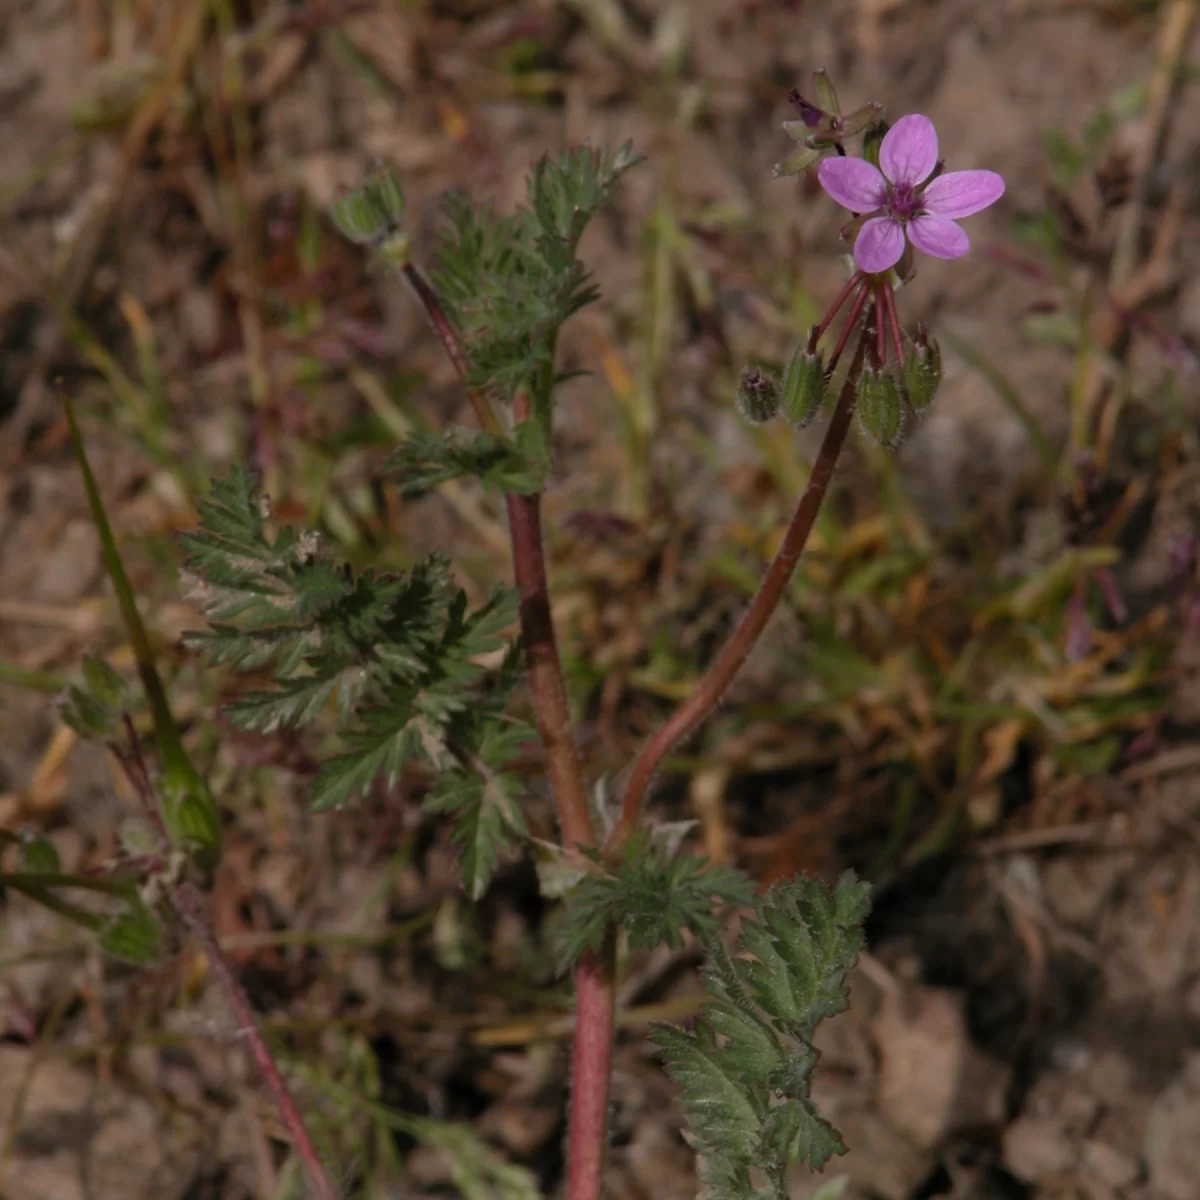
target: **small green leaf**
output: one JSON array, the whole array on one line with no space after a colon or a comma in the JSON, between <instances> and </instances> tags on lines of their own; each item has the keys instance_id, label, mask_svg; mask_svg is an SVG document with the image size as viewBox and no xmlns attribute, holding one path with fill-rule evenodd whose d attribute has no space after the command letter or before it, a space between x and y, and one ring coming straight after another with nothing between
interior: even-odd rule
<instances>
[{"instance_id":1,"label":"small green leaf","mask_svg":"<svg viewBox=\"0 0 1200 1200\"><path fill-rule=\"evenodd\" d=\"M161 925L154 913L140 903L131 905L111 921L103 930L100 937L101 947L108 953L135 963L143 964L154 961L162 955L163 937Z\"/></svg>"}]
</instances>

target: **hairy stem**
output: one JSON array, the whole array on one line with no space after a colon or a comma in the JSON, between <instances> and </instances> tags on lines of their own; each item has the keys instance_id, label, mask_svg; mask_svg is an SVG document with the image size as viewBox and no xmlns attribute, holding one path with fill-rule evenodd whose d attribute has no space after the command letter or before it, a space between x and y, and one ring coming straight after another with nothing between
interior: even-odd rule
<instances>
[{"instance_id":1,"label":"hairy stem","mask_svg":"<svg viewBox=\"0 0 1200 1200\"><path fill-rule=\"evenodd\" d=\"M202 898L192 885L184 883L175 890L174 901L176 909L203 951L236 1017L239 1036L243 1038L272 1095L277 1110L307 1175L314 1194L320 1200L338 1200L338 1194L323 1167L316 1148L256 1020L248 998L220 947L207 916Z\"/></svg>"},{"instance_id":2,"label":"hairy stem","mask_svg":"<svg viewBox=\"0 0 1200 1200\"><path fill-rule=\"evenodd\" d=\"M456 332L445 312L435 288L422 271L413 262L407 262L401 269L404 277L411 287L425 311L449 359L466 387L469 400L482 428L493 436L499 436L502 430L487 398L480 390L468 385L468 365Z\"/></svg>"},{"instance_id":3,"label":"hairy stem","mask_svg":"<svg viewBox=\"0 0 1200 1200\"><path fill-rule=\"evenodd\" d=\"M777 607L804 548L820 508L847 435L854 410L857 388L871 334L870 328L863 330L808 484L796 508L779 549L743 619L692 694L643 748L635 761L623 797L620 816L605 848L610 852L620 848L635 829L646 792L657 769L676 744L694 732L714 708L750 654Z\"/></svg>"},{"instance_id":4,"label":"hairy stem","mask_svg":"<svg viewBox=\"0 0 1200 1200\"><path fill-rule=\"evenodd\" d=\"M615 939L611 931L603 953L586 952L576 971L575 1032L572 1057L571 1103L568 1142L568 1200L598 1200L601 1194L608 1135L607 1129L615 1026L615 992L612 967L615 955Z\"/></svg>"},{"instance_id":5,"label":"hairy stem","mask_svg":"<svg viewBox=\"0 0 1200 1200\"><path fill-rule=\"evenodd\" d=\"M547 758L547 771L556 802L563 846L590 845L595 841L583 774L572 731L564 681L551 612L541 524L541 495L506 494L515 581L520 595L520 620L536 721ZM586 954L576 971L576 1016L568 1139L568 1200L599 1200L607 1138L607 1115L615 1021L614 954L612 939L604 954ZM423 307L464 385L483 429L498 435L500 424L483 394L470 387L468 365L460 343L432 284L414 264L405 264L403 272ZM514 417L518 422L530 416L531 404L528 395L518 394L514 401Z\"/></svg>"},{"instance_id":6,"label":"hairy stem","mask_svg":"<svg viewBox=\"0 0 1200 1200\"><path fill-rule=\"evenodd\" d=\"M541 528L540 495L506 494L515 575L520 597L520 616L537 725L547 758L547 770L558 808L563 846L592 845L594 836L583 775L571 727L564 680L553 626ZM598 1200L602 1185L615 1019L612 939L603 954L587 953L576 970L575 1024L568 1143L568 1200ZM529 398L519 394L513 407L517 421L528 417Z\"/></svg>"}]
</instances>

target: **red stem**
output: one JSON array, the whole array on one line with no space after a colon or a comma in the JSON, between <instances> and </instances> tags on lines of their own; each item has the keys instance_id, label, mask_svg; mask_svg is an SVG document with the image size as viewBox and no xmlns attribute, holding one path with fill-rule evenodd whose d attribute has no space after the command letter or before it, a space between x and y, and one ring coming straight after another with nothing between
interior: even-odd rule
<instances>
[{"instance_id":1,"label":"red stem","mask_svg":"<svg viewBox=\"0 0 1200 1200\"><path fill-rule=\"evenodd\" d=\"M874 295L877 366L882 369L886 361L886 353L884 303L882 289L877 287Z\"/></svg>"},{"instance_id":2,"label":"red stem","mask_svg":"<svg viewBox=\"0 0 1200 1200\"><path fill-rule=\"evenodd\" d=\"M853 290L863 279L862 273L856 271L836 298L818 327L815 335L818 339L822 336L844 304Z\"/></svg>"},{"instance_id":3,"label":"red stem","mask_svg":"<svg viewBox=\"0 0 1200 1200\"><path fill-rule=\"evenodd\" d=\"M890 285L884 284L883 289L888 322L897 359L898 368L903 368L904 356L902 337L895 301L894 293Z\"/></svg>"},{"instance_id":4,"label":"red stem","mask_svg":"<svg viewBox=\"0 0 1200 1200\"><path fill-rule=\"evenodd\" d=\"M690 697L646 744L634 764L626 787L619 819L605 847L607 853L617 851L634 831L648 786L662 761L675 745L695 731L713 709L750 654L775 611L798 562L820 508L849 429L855 405L857 387L869 341L869 330L863 331L807 486L798 504L779 549L740 625L728 640Z\"/></svg>"},{"instance_id":5,"label":"red stem","mask_svg":"<svg viewBox=\"0 0 1200 1200\"><path fill-rule=\"evenodd\" d=\"M608 1114L615 1030L615 991L611 966L615 952L615 941L611 936L602 954L586 952L576 972L575 1031L572 1059L571 1103L568 1142L568 1200L600 1200L608 1138Z\"/></svg>"},{"instance_id":6,"label":"red stem","mask_svg":"<svg viewBox=\"0 0 1200 1200\"><path fill-rule=\"evenodd\" d=\"M540 495L507 494L506 499L515 580L520 598L520 619L536 721L547 758L547 771L557 803L563 845L569 849L577 845L592 845L594 837L586 787L574 740L559 653L552 618L542 536ZM607 1118L615 1024L614 943L611 938L604 954L585 954L576 972L576 1009L568 1143L568 1200L599 1200L607 1141ZM457 336L432 285L412 263L402 268L464 384L483 429L498 434L500 426L485 396L468 385L468 366ZM529 417L530 401L524 393L514 397L514 417L518 422Z\"/></svg>"},{"instance_id":7,"label":"red stem","mask_svg":"<svg viewBox=\"0 0 1200 1200\"><path fill-rule=\"evenodd\" d=\"M446 314L435 289L419 267L408 261L401 269L425 311L448 357L467 390L468 398L483 430L495 435L500 434L500 426L484 394L468 385L468 365L455 329Z\"/></svg>"},{"instance_id":8,"label":"red stem","mask_svg":"<svg viewBox=\"0 0 1200 1200\"><path fill-rule=\"evenodd\" d=\"M249 1000L221 949L207 917L201 897L191 885L184 883L177 888L174 895L175 907L203 951L237 1019L239 1036L243 1038L272 1095L275 1105L318 1200L338 1200L337 1192L326 1174L315 1146L254 1016Z\"/></svg>"},{"instance_id":9,"label":"red stem","mask_svg":"<svg viewBox=\"0 0 1200 1200\"><path fill-rule=\"evenodd\" d=\"M825 375L827 383L835 371L845 346L861 314L869 294L869 285L865 280L848 317L846 324L836 344L830 360L825 369Z\"/></svg>"}]
</instances>

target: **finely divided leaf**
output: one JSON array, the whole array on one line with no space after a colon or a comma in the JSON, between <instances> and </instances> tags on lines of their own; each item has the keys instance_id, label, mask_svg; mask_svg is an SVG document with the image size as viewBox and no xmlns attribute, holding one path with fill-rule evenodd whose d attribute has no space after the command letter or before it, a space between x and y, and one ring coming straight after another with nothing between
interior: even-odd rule
<instances>
[{"instance_id":1,"label":"finely divided leaf","mask_svg":"<svg viewBox=\"0 0 1200 1200\"><path fill-rule=\"evenodd\" d=\"M742 954L732 955L714 938L703 978L710 997L692 1035L666 1026L654 1031L671 1075L681 1084L691 1140L702 1157L702 1169L714 1200L784 1200L787 1171L792 1162L805 1161L817 1170L846 1148L836 1130L817 1113L809 1097L811 1073L818 1057L811 1040L817 1022L846 1006L845 976L860 949L868 887L847 873L831 894L816 880L801 879L778 884L756 902L755 918L742 920ZM768 1182L766 1193L752 1187L753 1172Z\"/></svg>"},{"instance_id":2,"label":"finely divided leaf","mask_svg":"<svg viewBox=\"0 0 1200 1200\"><path fill-rule=\"evenodd\" d=\"M213 660L243 671L269 671L274 678L233 698L225 709L235 727L268 734L298 729L336 711L341 723L342 746L323 762L312 784L311 803L318 809L334 808L361 796L379 780L391 789L408 763L420 762L437 777L452 773L470 783L471 802L451 805L471 892L481 892L501 856L525 830L515 800L518 789L507 768L518 751L517 727L504 712L518 673L509 635L517 614L516 593L502 588L473 610L441 557L433 556L406 573L354 572L324 555L318 535L290 527L273 528L247 474L239 469L201 504L202 526L184 539L188 570L211 628L187 639ZM509 649L499 671L484 664L487 656Z\"/></svg>"}]
</instances>

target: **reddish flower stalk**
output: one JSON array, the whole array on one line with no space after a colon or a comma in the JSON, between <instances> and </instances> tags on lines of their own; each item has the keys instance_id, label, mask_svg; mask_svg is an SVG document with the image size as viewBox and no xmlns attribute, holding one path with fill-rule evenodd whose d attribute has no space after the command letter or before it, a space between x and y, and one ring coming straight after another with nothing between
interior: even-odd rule
<instances>
[{"instance_id":1,"label":"reddish flower stalk","mask_svg":"<svg viewBox=\"0 0 1200 1200\"><path fill-rule=\"evenodd\" d=\"M870 327L864 328L806 489L799 502L778 551L740 625L731 636L689 698L643 748L635 762L624 793L620 815L606 846L607 853L617 851L635 830L647 789L662 761L679 742L693 733L712 711L752 651L776 609L807 542L847 436L855 406L857 389L871 337ZM856 320L867 292L865 288L852 320Z\"/></svg>"}]
</instances>

